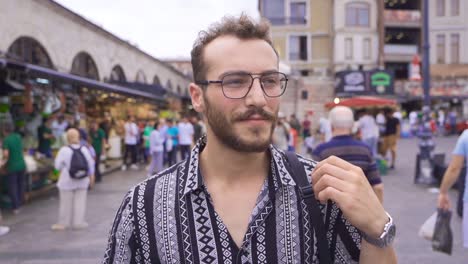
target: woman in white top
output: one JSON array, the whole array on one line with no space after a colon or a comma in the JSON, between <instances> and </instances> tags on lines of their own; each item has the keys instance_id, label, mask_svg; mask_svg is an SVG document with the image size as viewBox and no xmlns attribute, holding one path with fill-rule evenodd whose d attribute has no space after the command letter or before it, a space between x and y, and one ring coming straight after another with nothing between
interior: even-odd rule
<instances>
[{"instance_id":1,"label":"woman in white top","mask_svg":"<svg viewBox=\"0 0 468 264\"><path fill-rule=\"evenodd\" d=\"M85 222L86 200L88 187L94 183L94 162L88 149L84 146L80 146L80 138L79 131L73 128L71 128L66 132L69 145L61 147L55 159L55 168L60 171L60 175L57 184L59 191L59 197L60 203L59 210L58 223L51 226L52 230L64 230L71 227L75 229L82 229L87 227L89 225ZM69 172L73 151L71 148L80 150L83 154L88 164L88 176L80 179L71 178Z\"/></svg>"},{"instance_id":2,"label":"woman in white top","mask_svg":"<svg viewBox=\"0 0 468 264\"><path fill-rule=\"evenodd\" d=\"M150 145L151 163L148 170L148 177L152 176L154 172L159 172L163 170L163 157L164 149L163 145L165 141L165 136L160 130L159 123L157 120L154 125L154 130L151 132L150 137Z\"/></svg>"}]
</instances>

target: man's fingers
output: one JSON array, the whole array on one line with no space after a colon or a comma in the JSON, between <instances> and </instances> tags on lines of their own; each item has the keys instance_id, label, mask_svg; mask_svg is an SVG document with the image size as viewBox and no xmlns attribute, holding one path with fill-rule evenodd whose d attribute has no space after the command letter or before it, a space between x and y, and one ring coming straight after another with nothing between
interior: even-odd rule
<instances>
[{"instance_id":1,"label":"man's fingers","mask_svg":"<svg viewBox=\"0 0 468 264\"><path fill-rule=\"evenodd\" d=\"M340 179L330 175L326 174L324 174L313 186L314 193L317 194L328 187L331 187L338 190L338 191L345 192L349 189L349 184L346 182Z\"/></svg>"},{"instance_id":2,"label":"man's fingers","mask_svg":"<svg viewBox=\"0 0 468 264\"><path fill-rule=\"evenodd\" d=\"M346 170L338 166L332 164L324 163L326 164L322 164L319 168L315 168L312 174L312 183L315 184L318 182L323 175L330 175L338 178L339 179L344 180L348 179L349 181L349 172Z\"/></svg>"},{"instance_id":3,"label":"man's fingers","mask_svg":"<svg viewBox=\"0 0 468 264\"><path fill-rule=\"evenodd\" d=\"M345 170L354 170L356 166L342 159L335 156L331 156L326 159L321 161L316 165L315 169L319 169L321 167L326 164L329 164L334 165L341 168Z\"/></svg>"},{"instance_id":4,"label":"man's fingers","mask_svg":"<svg viewBox=\"0 0 468 264\"><path fill-rule=\"evenodd\" d=\"M334 188L329 186L317 193L318 201L319 199L321 203L325 203L327 200L331 200L333 201L339 206L342 204L345 198L345 194L342 192Z\"/></svg>"}]
</instances>

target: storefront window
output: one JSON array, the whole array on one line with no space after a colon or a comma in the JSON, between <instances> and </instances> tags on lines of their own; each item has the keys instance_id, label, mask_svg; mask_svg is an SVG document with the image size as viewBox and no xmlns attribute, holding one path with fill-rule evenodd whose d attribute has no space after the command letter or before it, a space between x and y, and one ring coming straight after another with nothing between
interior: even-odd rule
<instances>
[{"instance_id":1,"label":"storefront window","mask_svg":"<svg viewBox=\"0 0 468 264\"><path fill-rule=\"evenodd\" d=\"M53 68L53 65L45 49L39 42L32 38L28 37L21 37L14 41L11 45L8 50L8 56L20 61L49 68Z\"/></svg>"},{"instance_id":2,"label":"storefront window","mask_svg":"<svg viewBox=\"0 0 468 264\"><path fill-rule=\"evenodd\" d=\"M117 66L114 66L111 72L110 79L111 82L126 82L126 78L123 70L121 66L119 65L115 65Z\"/></svg>"},{"instance_id":3,"label":"storefront window","mask_svg":"<svg viewBox=\"0 0 468 264\"><path fill-rule=\"evenodd\" d=\"M99 76L96 64L92 58L88 53L84 52L80 52L73 60L71 73L79 76L91 79L98 80L99 80Z\"/></svg>"}]
</instances>

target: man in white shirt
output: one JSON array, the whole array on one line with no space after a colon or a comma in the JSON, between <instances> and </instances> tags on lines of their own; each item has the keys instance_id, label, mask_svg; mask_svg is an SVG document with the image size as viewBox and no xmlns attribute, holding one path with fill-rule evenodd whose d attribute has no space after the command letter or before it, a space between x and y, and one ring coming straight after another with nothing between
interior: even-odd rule
<instances>
[{"instance_id":1,"label":"man in white shirt","mask_svg":"<svg viewBox=\"0 0 468 264\"><path fill-rule=\"evenodd\" d=\"M360 129L361 139L365 144L369 146L372 151L372 155L375 157L377 153L377 145L379 134L379 129L375 120L373 116L370 115L366 109L364 111L363 109L363 114L359 120L358 123L358 128Z\"/></svg>"},{"instance_id":2,"label":"man in white shirt","mask_svg":"<svg viewBox=\"0 0 468 264\"><path fill-rule=\"evenodd\" d=\"M188 121L187 117L183 117L181 121L178 125L179 135L178 134L179 140L179 147L181 155L181 159L184 160L190 155L190 148L193 143L193 139L194 131L193 125L189 122Z\"/></svg>"},{"instance_id":3,"label":"man in white shirt","mask_svg":"<svg viewBox=\"0 0 468 264\"><path fill-rule=\"evenodd\" d=\"M133 116L129 116L127 121L124 126L125 134L125 139L124 137L125 145L125 149L124 153L122 170L126 170L128 164L127 162L129 154L131 157L131 164L130 168L134 169L138 169L137 164L136 166L137 154L138 131L138 128L135 122L135 118Z\"/></svg>"}]
</instances>

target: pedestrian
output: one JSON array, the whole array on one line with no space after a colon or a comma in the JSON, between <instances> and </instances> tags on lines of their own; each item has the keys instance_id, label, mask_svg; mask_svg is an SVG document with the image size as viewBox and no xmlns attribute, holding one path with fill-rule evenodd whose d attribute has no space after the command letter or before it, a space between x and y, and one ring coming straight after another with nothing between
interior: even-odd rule
<instances>
[{"instance_id":1,"label":"pedestrian","mask_svg":"<svg viewBox=\"0 0 468 264\"><path fill-rule=\"evenodd\" d=\"M289 125L286 121L286 117L283 112L279 112L278 115L278 120L275 129L274 128L272 143L278 148L282 150L287 151L289 146L290 134L290 129Z\"/></svg>"},{"instance_id":2,"label":"pedestrian","mask_svg":"<svg viewBox=\"0 0 468 264\"><path fill-rule=\"evenodd\" d=\"M457 127L456 129L457 123L457 113L455 109L454 108L449 112L448 116L448 120L450 128L450 134L453 135L457 134Z\"/></svg>"},{"instance_id":3,"label":"pedestrian","mask_svg":"<svg viewBox=\"0 0 468 264\"><path fill-rule=\"evenodd\" d=\"M158 173L162 171L163 169L163 160L165 136L161 133L160 128L160 124L156 121L154 125L154 128L151 133L150 136L149 140L150 144L150 149L149 153L151 154L151 163L148 170L148 177L152 176L154 173Z\"/></svg>"},{"instance_id":4,"label":"pedestrian","mask_svg":"<svg viewBox=\"0 0 468 264\"><path fill-rule=\"evenodd\" d=\"M179 148L181 155L181 159L184 160L190 155L190 149L193 143L194 131L193 125L189 122L188 123L188 118L185 116L178 125L178 136Z\"/></svg>"},{"instance_id":5,"label":"pedestrian","mask_svg":"<svg viewBox=\"0 0 468 264\"><path fill-rule=\"evenodd\" d=\"M137 150L138 152L137 146L139 133L138 128L135 122L135 118L133 116L129 116L126 121L124 125L124 131L125 135L124 139L125 143L125 147L123 161L122 170L126 170L129 164L131 169L138 169L137 162ZM132 161L129 163L128 162L129 155Z\"/></svg>"},{"instance_id":6,"label":"pedestrian","mask_svg":"<svg viewBox=\"0 0 468 264\"><path fill-rule=\"evenodd\" d=\"M26 165L23 152L23 144L21 136L17 133L14 130L13 124L9 123L5 123L3 126L3 133L5 137L2 144L3 154L3 162L6 173L8 185L8 192L11 202L11 207L14 214L18 214L21 204L22 206L24 195L24 189Z\"/></svg>"},{"instance_id":7,"label":"pedestrian","mask_svg":"<svg viewBox=\"0 0 468 264\"><path fill-rule=\"evenodd\" d=\"M52 141L54 138L54 136L51 129L50 130L51 124L51 120L46 117L45 116L42 120L42 124L38 127L38 152L42 154L46 157L48 158L52 158L52 152L51 147Z\"/></svg>"},{"instance_id":8,"label":"pedestrian","mask_svg":"<svg viewBox=\"0 0 468 264\"><path fill-rule=\"evenodd\" d=\"M358 121L358 127L360 131L361 139L372 151L372 154L375 158L377 154L377 149L379 134L379 128L373 116L369 114L368 110L364 109L361 117Z\"/></svg>"},{"instance_id":9,"label":"pedestrian","mask_svg":"<svg viewBox=\"0 0 468 264\"><path fill-rule=\"evenodd\" d=\"M203 114L207 125L207 133L192 150L190 158L134 187L127 193L114 221L103 263L174 263L178 262L203 263L320 263L325 263L325 259L338 263L397 263L391 243L394 234L394 224L373 192L365 177L358 167L337 158L330 158L317 164L301 157L299 162L293 155L297 170L290 169L285 154L270 144L280 105L280 97L287 87L287 76L277 70L279 59L270 38L268 22L256 22L244 15L237 18L229 17L200 34L191 53L195 83L189 85L194 110ZM292 171L310 173L315 168L311 178L316 198L326 204L321 214L317 204L312 216L301 195ZM318 202L312 195L308 201ZM302 180L308 182L304 174ZM323 229L317 227L321 222Z\"/></svg>"},{"instance_id":10,"label":"pedestrian","mask_svg":"<svg viewBox=\"0 0 468 264\"><path fill-rule=\"evenodd\" d=\"M464 165L464 163L468 161L468 129L465 129L458 139L454 150L452 154L452 159L443 177L439 193L438 202L437 206L442 209L449 210L452 206L448 194L449 190L457 180ZM465 188L463 198L463 218L462 222L463 234L463 244L464 248L468 248L468 191L466 187ZM468 175L465 175L465 187L466 185L466 181L468 181Z\"/></svg>"},{"instance_id":11,"label":"pedestrian","mask_svg":"<svg viewBox=\"0 0 468 264\"><path fill-rule=\"evenodd\" d=\"M312 135L311 126L311 121L309 119L308 115L306 114L303 123L302 121L303 135L304 139L308 136Z\"/></svg>"},{"instance_id":12,"label":"pedestrian","mask_svg":"<svg viewBox=\"0 0 468 264\"><path fill-rule=\"evenodd\" d=\"M321 137L321 141L322 143L327 142L332 139L332 132L330 122L327 118L323 117L320 117L319 122L319 132Z\"/></svg>"},{"instance_id":13,"label":"pedestrian","mask_svg":"<svg viewBox=\"0 0 468 264\"><path fill-rule=\"evenodd\" d=\"M59 191L59 210L57 223L52 225L51 229L55 231L61 231L69 228L78 229L83 229L89 226L85 220L87 193L88 188L94 184L94 161L86 147L80 145L79 131L75 128L71 128L66 131L69 145L62 147L57 154L54 164L55 168L60 171L57 187ZM70 174L71 168L74 164L75 155L81 155L78 153L74 153L79 151L84 159L79 160L86 162L87 174L82 178L75 178Z\"/></svg>"},{"instance_id":14,"label":"pedestrian","mask_svg":"<svg viewBox=\"0 0 468 264\"><path fill-rule=\"evenodd\" d=\"M52 121L51 126L52 134L54 135L55 141L54 145L54 149L57 149L64 145L65 145L62 139L65 132L69 125L68 121L65 118L63 114L59 114L57 118L56 119Z\"/></svg>"},{"instance_id":15,"label":"pedestrian","mask_svg":"<svg viewBox=\"0 0 468 264\"><path fill-rule=\"evenodd\" d=\"M168 128L166 134L167 141L166 142L166 146L168 158L168 165L171 166L177 162L178 142L178 133L179 135L178 127L174 121L175 120L169 119L167 120Z\"/></svg>"},{"instance_id":16,"label":"pedestrian","mask_svg":"<svg viewBox=\"0 0 468 264\"><path fill-rule=\"evenodd\" d=\"M151 158L150 149L150 135L154 128L154 123L153 126L149 120L148 119L145 123L145 126L143 131L142 138L144 141L144 162L147 163L148 163L150 156Z\"/></svg>"},{"instance_id":17,"label":"pedestrian","mask_svg":"<svg viewBox=\"0 0 468 264\"><path fill-rule=\"evenodd\" d=\"M389 149L391 153L391 162L390 169L395 169L396 153L396 147L399 135L400 135L400 123L398 119L393 116L393 111L390 107L384 110L386 118L385 127L385 131L383 135L383 143L381 156L385 158Z\"/></svg>"},{"instance_id":18,"label":"pedestrian","mask_svg":"<svg viewBox=\"0 0 468 264\"><path fill-rule=\"evenodd\" d=\"M107 139L106 139L104 130L97 125L99 124L95 121L92 121L89 133L91 141L91 144L95 152L95 175L96 183L98 183L102 181L102 177L100 169L101 155L102 157L103 152L106 148L107 144Z\"/></svg>"},{"instance_id":19,"label":"pedestrian","mask_svg":"<svg viewBox=\"0 0 468 264\"><path fill-rule=\"evenodd\" d=\"M193 126L194 132L193 137L193 141L196 142L202 137L203 133L203 128L201 124L200 123L199 117L197 115L193 115L191 118L191 123Z\"/></svg>"},{"instance_id":20,"label":"pedestrian","mask_svg":"<svg viewBox=\"0 0 468 264\"><path fill-rule=\"evenodd\" d=\"M299 120L297 118L295 114L291 114L290 117L289 123L291 128L292 128L296 131L298 135L301 135L301 124Z\"/></svg>"},{"instance_id":21,"label":"pedestrian","mask_svg":"<svg viewBox=\"0 0 468 264\"><path fill-rule=\"evenodd\" d=\"M352 111L350 108L343 106L336 106L330 111L329 118L333 136L331 140L325 143L318 145L313 152L312 158L318 161L324 160L331 156L335 156L343 159L361 168L367 178L375 193L381 202L383 201L383 185L372 150L366 143L355 139L354 140L352 130L354 123L354 116Z\"/></svg>"}]
</instances>

